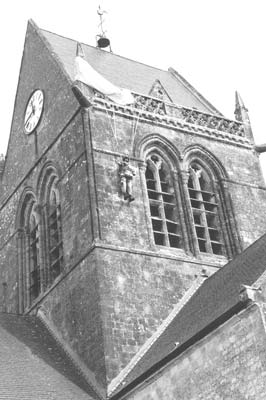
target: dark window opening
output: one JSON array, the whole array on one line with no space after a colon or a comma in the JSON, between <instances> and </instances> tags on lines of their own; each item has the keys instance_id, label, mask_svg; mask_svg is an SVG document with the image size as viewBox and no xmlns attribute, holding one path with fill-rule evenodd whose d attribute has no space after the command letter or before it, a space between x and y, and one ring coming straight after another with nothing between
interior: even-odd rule
<instances>
[{"instance_id":1,"label":"dark window opening","mask_svg":"<svg viewBox=\"0 0 266 400\"><path fill-rule=\"evenodd\" d=\"M154 236L155 244L164 246L165 244L165 235L162 233L154 232Z\"/></svg>"},{"instance_id":2,"label":"dark window opening","mask_svg":"<svg viewBox=\"0 0 266 400\"><path fill-rule=\"evenodd\" d=\"M205 239L202 239L198 238L198 241L200 252L207 252L206 246L206 242Z\"/></svg>"},{"instance_id":3,"label":"dark window opening","mask_svg":"<svg viewBox=\"0 0 266 400\"><path fill-rule=\"evenodd\" d=\"M153 230L159 232L157 231L161 232L162 230L162 220L158 220L152 219Z\"/></svg>"},{"instance_id":4,"label":"dark window opening","mask_svg":"<svg viewBox=\"0 0 266 400\"><path fill-rule=\"evenodd\" d=\"M159 206L158 205L154 205L150 204L150 208L151 216L158 217L160 216L159 210Z\"/></svg>"},{"instance_id":5,"label":"dark window opening","mask_svg":"<svg viewBox=\"0 0 266 400\"><path fill-rule=\"evenodd\" d=\"M175 221L176 219L176 217L175 206L174 206L167 204L164 208L165 216L167 220Z\"/></svg>"},{"instance_id":6,"label":"dark window opening","mask_svg":"<svg viewBox=\"0 0 266 400\"><path fill-rule=\"evenodd\" d=\"M169 235L170 248L171 247L179 248L180 246L180 237L172 235Z\"/></svg>"}]
</instances>

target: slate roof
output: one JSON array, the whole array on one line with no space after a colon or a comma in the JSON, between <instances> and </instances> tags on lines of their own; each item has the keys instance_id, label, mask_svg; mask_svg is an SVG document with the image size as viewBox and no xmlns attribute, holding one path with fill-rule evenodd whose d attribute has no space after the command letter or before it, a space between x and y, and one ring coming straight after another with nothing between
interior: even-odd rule
<instances>
[{"instance_id":1,"label":"slate roof","mask_svg":"<svg viewBox=\"0 0 266 400\"><path fill-rule=\"evenodd\" d=\"M179 349L202 332L224 316L228 315L229 311L239 307L239 292L242 284L250 286L256 282L266 270L266 235L264 235L234 259L219 270L209 278L205 280L198 290L184 306L162 334L154 343L131 371L123 380L123 386L127 386L150 369L150 372L156 370L156 364L161 366L170 354L176 352L176 356Z\"/></svg>"},{"instance_id":2,"label":"slate roof","mask_svg":"<svg viewBox=\"0 0 266 400\"><path fill-rule=\"evenodd\" d=\"M148 95L156 80L159 80L162 85L174 103L180 105L188 107L194 107L202 111L221 115L221 113L213 106L186 81L181 75L176 72L166 71L134 61L95 47L84 44L82 46L86 61L95 69L107 79L117 86L129 89L133 91L144 95ZM51 47L52 52L58 57L70 79L74 80L74 63L77 41L50 32L45 30L38 30L47 41Z\"/></svg>"},{"instance_id":3,"label":"slate roof","mask_svg":"<svg viewBox=\"0 0 266 400\"><path fill-rule=\"evenodd\" d=\"M98 398L74 365L39 319L33 316L22 316L0 313L0 398L12 400L90 400Z\"/></svg>"}]
</instances>

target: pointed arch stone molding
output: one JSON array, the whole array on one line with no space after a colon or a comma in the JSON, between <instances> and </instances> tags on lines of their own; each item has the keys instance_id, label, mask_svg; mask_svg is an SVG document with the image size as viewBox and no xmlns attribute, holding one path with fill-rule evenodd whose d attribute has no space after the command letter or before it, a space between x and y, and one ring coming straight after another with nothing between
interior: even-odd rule
<instances>
[{"instance_id":1,"label":"pointed arch stone molding","mask_svg":"<svg viewBox=\"0 0 266 400\"><path fill-rule=\"evenodd\" d=\"M21 195L18 206L16 217L15 226L17 234L19 290L19 312L24 313L38 301L63 271L63 244L61 222L60 189L59 184L61 175L61 171L54 163L47 161L43 166L39 174L36 186L36 189L31 187L25 187Z\"/></svg>"},{"instance_id":2,"label":"pointed arch stone molding","mask_svg":"<svg viewBox=\"0 0 266 400\"><path fill-rule=\"evenodd\" d=\"M19 312L23 313L25 309L29 307L30 303L30 263L31 253L30 246L31 248L30 227L30 219L33 211L39 224L40 220L39 209L36 197L34 191L31 187L25 187L20 197L15 223L16 223L18 259L18 269L19 285L18 289L19 303Z\"/></svg>"},{"instance_id":3,"label":"pointed arch stone molding","mask_svg":"<svg viewBox=\"0 0 266 400\"><path fill-rule=\"evenodd\" d=\"M177 148L173 146L171 142L161 135L159 134L149 134L139 141L134 144L133 149L133 153L134 157L144 160L149 152L153 151L153 149L161 150L165 154L169 161L176 169L179 164L181 159L181 155Z\"/></svg>"},{"instance_id":4,"label":"pointed arch stone molding","mask_svg":"<svg viewBox=\"0 0 266 400\"><path fill-rule=\"evenodd\" d=\"M173 196L173 210L167 218L164 210L166 205L162 199L167 195L162 193L164 189L158 189L161 185L158 173L155 173L156 187L157 193L160 199L159 214L162 218L163 234L165 238L164 242L163 246L168 247L176 247L183 252L190 253L189 237L187 231L189 225L187 219L187 205L184 200L182 187L180 187L179 171L180 169L181 155L177 148L170 142L159 134L150 134L135 144L134 151L134 156L139 159L143 159L143 165L141 169L141 182L145 208L146 219L148 222L148 235L151 240L151 247L156 249L155 243L157 234L153 227L157 216L152 216L152 210L155 206L154 201L151 196L151 190L147 187L148 183L146 174L147 160L151 162L150 158L158 156L168 172L169 176L169 189ZM178 246L175 242L174 236L175 235L180 237ZM177 232L172 231L175 225L179 227ZM169 240L165 237L169 235Z\"/></svg>"},{"instance_id":5,"label":"pointed arch stone molding","mask_svg":"<svg viewBox=\"0 0 266 400\"><path fill-rule=\"evenodd\" d=\"M43 199L45 194L46 193L43 192L47 190L46 185L48 180L50 180L52 176L56 177L59 182L60 178L61 180L62 174L60 167L55 163L50 161L47 161L42 167L41 171L40 171L37 183L37 195L39 199Z\"/></svg>"},{"instance_id":6,"label":"pointed arch stone molding","mask_svg":"<svg viewBox=\"0 0 266 400\"><path fill-rule=\"evenodd\" d=\"M47 161L42 168L37 184L37 191L40 204L41 222L40 227L41 233L42 267L42 292L44 292L63 271L63 241L62 237L61 204L60 199L61 199L59 183L61 175L60 169L52 161Z\"/></svg>"},{"instance_id":7,"label":"pointed arch stone molding","mask_svg":"<svg viewBox=\"0 0 266 400\"><path fill-rule=\"evenodd\" d=\"M182 154L173 144L159 134L152 134L146 136L135 144L134 149L134 156L142 160L144 166L141 170L141 182L144 199L146 218L148 221L148 233L150 238L152 235L152 217L149 204L151 201L149 197L149 191L145 177L145 167L147 158L152 154L156 154L163 158L171 171L172 180L178 207L179 219L181 223L183 234L184 251L188 254L193 254L197 257L202 257L206 251L208 256L213 253L213 256L222 255L231 258L236 254L241 253L241 242L231 198L226 183L228 179L228 175L226 170L220 160L207 149L200 145L192 145L186 148ZM210 193L212 200L208 200L206 206L205 207L206 200L201 199L203 208L212 206L208 202L209 201L213 202L213 208L215 206L216 221L215 226L207 226L203 229L208 229L206 236L217 235L222 239L212 239L205 250L199 248L200 243L197 232L201 228L201 224L195 226L193 210L188 185L188 181L190 174L190 167L192 163L199 165L205 172L209 178L211 187ZM210 216L206 214L205 223ZM154 240L151 240L151 245L155 246Z\"/></svg>"},{"instance_id":8,"label":"pointed arch stone molding","mask_svg":"<svg viewBox=\"0 0 266 400\"><path fill-rule=\"evenodd\" d=\"M27 205L29 200L34 199L37 205L37 198L34 191L32 187L28 186L23 189L23 190L19 200L18 205L15 221L15 228L16 230L20 230L25 227L24 221L24 217Z\"/></svg>"},{"instance_id":9,"label":"pointed arch stone molding","mask_svg":"<svg viewBox=\"0 0 266 400\"><path fill-rule=\"evenodd\" d=\"M204 168L212 180L215 193L218 197L219 201L219 212L221 227L223 235L225 250L228 257L231 258L242 251L241 241L238 229L232 200L226 183L229 178L225 168L218 158L215 156L208 150L202 146L197 145L193 145L186 148L183 154L183 170L188 173L191 163L196 162ZM184 184L185 196L189 197L187 186Z\"/></svg>"},{"instance_id":10,"label":"pointed arch stone molding","mask_svg":"<svg viewBox=\"0 0 266 400\"><path fill-rule=\"evenodd\" d=\"M202 164L206 168L216 181L223 179L228 179L228 175L224 167L218 158L215 156L208 150L202 146L198 145L191 145L186 148L182 155L183 161L183 170L188 171L191 163L195 160Z\"/></svg>"}]
</instances>

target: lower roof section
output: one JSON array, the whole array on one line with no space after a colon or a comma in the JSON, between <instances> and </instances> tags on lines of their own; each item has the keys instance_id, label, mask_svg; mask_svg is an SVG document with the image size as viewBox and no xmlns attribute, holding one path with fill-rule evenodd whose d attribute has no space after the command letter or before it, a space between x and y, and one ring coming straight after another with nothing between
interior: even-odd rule
<instances>
[{"instance_id":1,"label":"lower roof section","mask_svg":"<svg viewBox=\"0 0 266 400\"><path fill-rule=\"evenodd\" d=\"M61 400L90 400L99 398L88 384L85 379L75 366L72 361L38 318L33 316L23 316L1 313L0 318L0 397L8 399L31 400L42 400L46 399Z\"/></svg>"}]
</instances>

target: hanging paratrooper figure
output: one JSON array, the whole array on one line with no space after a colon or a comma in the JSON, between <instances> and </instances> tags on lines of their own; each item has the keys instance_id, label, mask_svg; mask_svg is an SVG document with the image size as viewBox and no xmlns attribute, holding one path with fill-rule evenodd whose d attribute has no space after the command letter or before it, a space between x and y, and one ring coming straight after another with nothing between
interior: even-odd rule
<instances>
[{"instance_id":1,"label":"hanging paratrooper figure","mask_svg":"<svg viewBox=\"0 0 266 400\"><path fill-rule=\"evenodd\" d=\"M121 186L121 190L124 196L124 200L129 200L129 202L131 202L135 200L135 199L132 194L133 178L136 174L135 169L131 166L129 164L129 157L127 156L123 156L121 162L118 162L119 168L119 174Z\"/></svg>"}]
</instances>

